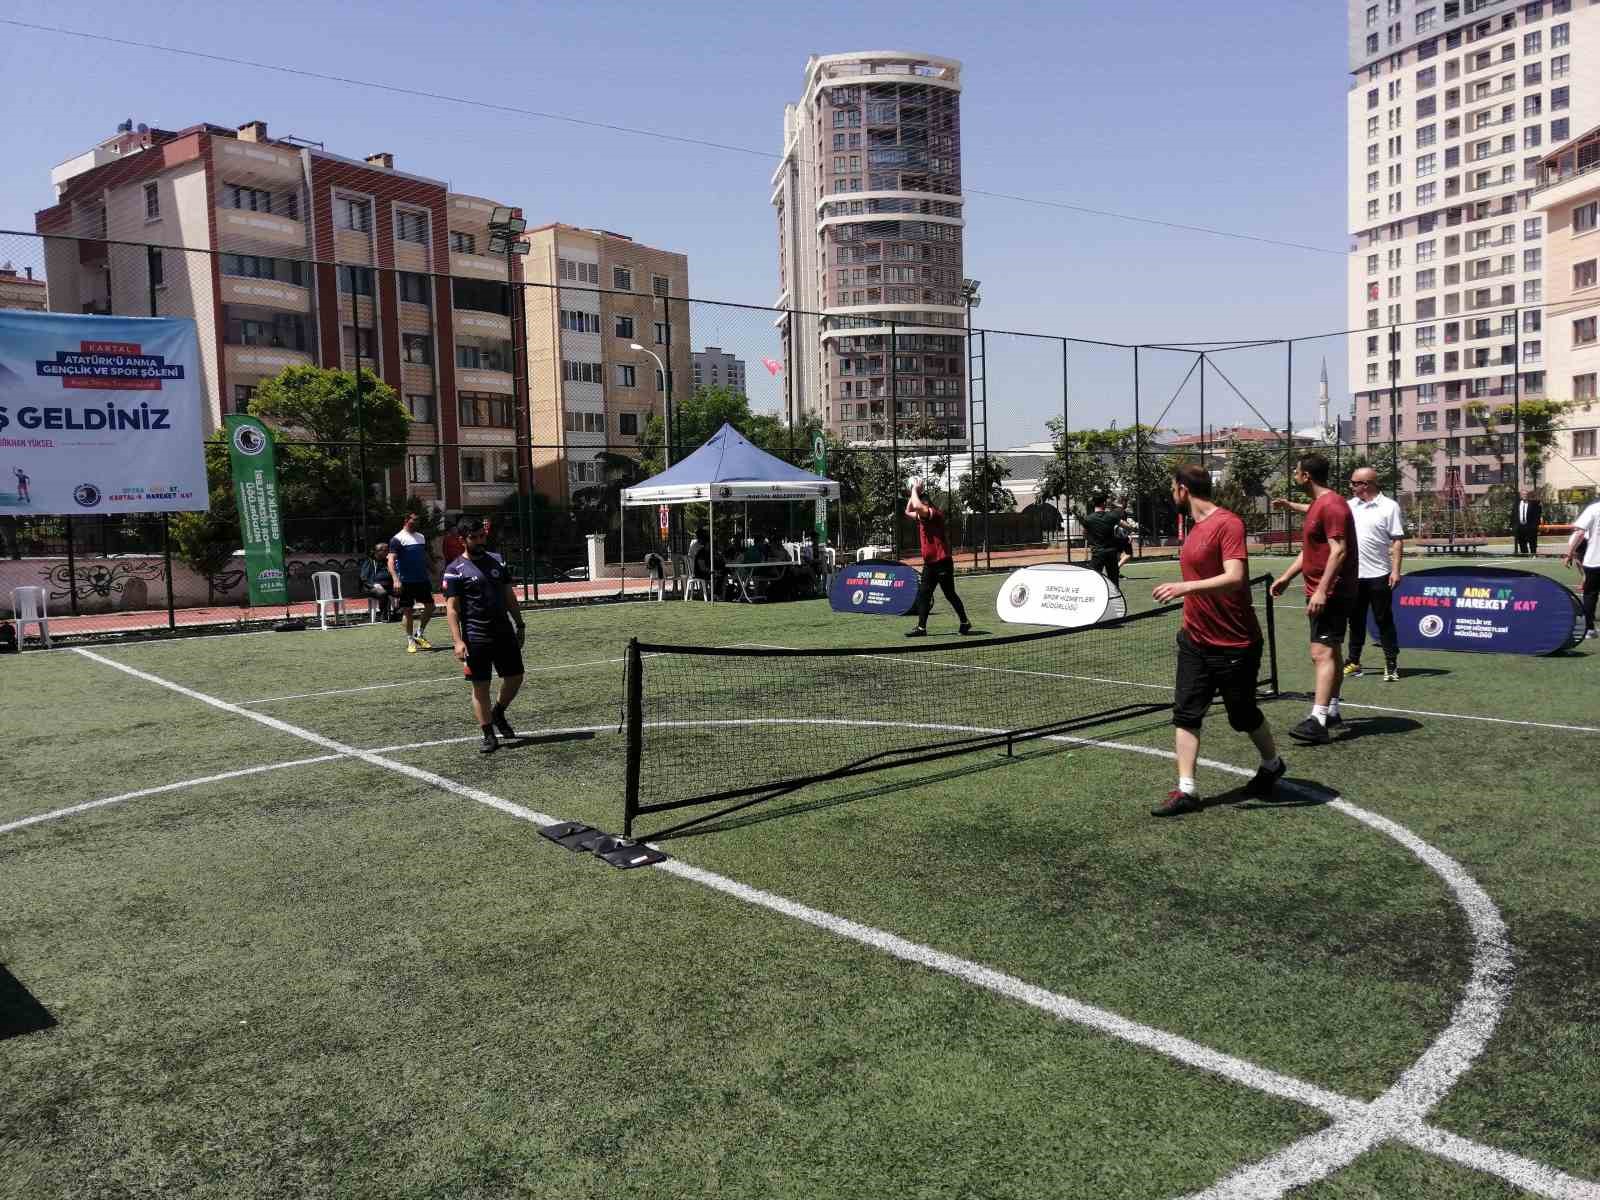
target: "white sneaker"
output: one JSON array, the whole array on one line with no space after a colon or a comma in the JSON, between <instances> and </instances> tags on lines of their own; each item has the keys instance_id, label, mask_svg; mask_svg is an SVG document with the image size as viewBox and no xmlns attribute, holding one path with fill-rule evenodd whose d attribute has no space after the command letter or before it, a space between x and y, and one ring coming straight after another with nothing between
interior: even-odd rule
<instances>
[{"instance_id":1,"label":"white sneaker","mask_svg":"<svg viewBox=\"0 0 1600 1200\"><path fill-rule=\"evenodd\" d=\"M1595 639L1597 636L1597 631L1594 629L1590 629L1585 632L1584 636L1585 640Z\"/></svg>"}]
</instances>

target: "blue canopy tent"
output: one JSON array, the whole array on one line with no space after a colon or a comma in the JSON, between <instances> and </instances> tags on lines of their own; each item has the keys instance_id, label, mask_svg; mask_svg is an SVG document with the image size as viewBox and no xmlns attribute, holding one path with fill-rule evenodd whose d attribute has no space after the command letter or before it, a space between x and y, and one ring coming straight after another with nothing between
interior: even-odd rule
<instances>
[{"instance_id":1,"label":"blue canopy tent","mask_svg":"<svg viewBox=\"0 0 1600 1200\"><path fill-rule=\"evenodd\" d=\"M707 502L710 510L710 536L715 545L715 505L720 502L822 500L839 499L839 483L789 464L755 446L727 422L713 436L687 457L655 476L622 491L622 506L629 507ZM625 546L621 547L621 557L626 563Z\"/></svg>"}]
</instances>

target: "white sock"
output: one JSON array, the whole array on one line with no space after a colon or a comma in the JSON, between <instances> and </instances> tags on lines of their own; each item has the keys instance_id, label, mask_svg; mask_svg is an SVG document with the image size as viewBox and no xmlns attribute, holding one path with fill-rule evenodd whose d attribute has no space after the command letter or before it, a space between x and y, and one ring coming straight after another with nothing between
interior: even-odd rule
<instances>
[{"instance_id":1,"label":"white sock","mask_svg":"<svg viewBox=\"0 0 1600 1200\"><path fill-rule=\"evenodd\" d=\"M1326 725L1329 710L1327 706L1319 705L1313 705L1311 716L1320 724Z\"/></svg>"},{"instance_id":2,"label":"white sock","mask_svg":"<svg viewBox=\"0 0 1600 1200\"><path fill-rule=\"evenodd\" d=\"M1262 767L1270 771L1275 771L1282 767L1283 761L1280 755L1275 754L1271 759L1263 759L1261 763Z\"/></svg>"},{"instance_id":3,"label":"white sock","mask_svg":"<svg viewBox=\"0 0 1600 1200\"><path fill-rule=\"evenodd\" d=\"M1335 696L1330 701L1328 708L1328 713L1330 717L1338 717L1340 713L1340 702L1339 697Z\"/></svg>"},{"instance_id":4,"label":"white sock","mask_svg":"<svg viewBox=\"0 0 1600 1200\"><path fill-rule=\"evenodd\" d=\"M1195 779L1191 777L1180 777L1178 781L1178 790L1189 796L1193 796L1197 795L1197 784Z\"/></svg>"}]
</instances>

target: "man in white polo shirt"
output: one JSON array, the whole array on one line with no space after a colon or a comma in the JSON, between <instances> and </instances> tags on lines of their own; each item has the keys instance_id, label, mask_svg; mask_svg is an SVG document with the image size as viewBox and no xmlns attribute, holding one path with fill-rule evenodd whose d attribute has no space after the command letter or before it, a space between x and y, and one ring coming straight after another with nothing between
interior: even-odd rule
<instances>
[{"instance_id":1,"label":"man in white polo shirt","mask_svg":"<svg viewBox=\"0 0 1600 1200\"><path fill-rule=\"evenodd\" d=\"M1386 664L1383 681L1398 681L1398 639L1393 615L1392 592L1399 584L1405 532L1398 504L1379 490L1376 472L1370 467L1360 467L1351 474L1352 495L1349 504L1355 524L1358 553L1358 589L1349 611L1349 645L1344 675L1350 678L1364 674L1360 661L1365 642L1368 608L1373 611ZM1303 512L1310 506L1280 499L1274 507Z\"/></svg>"},{"instance_id":2,"label":"man in white polo shirt","mask_svg":"<svg viewBox=\"0 0 1600 1200\"><path fill-rule=\"evenodd\" d=\"M1564 559L1565 564L1573 567L1579 545L1585 545L1581 563L1584 579L1582 592L1586 639L1594 639L1596 635L1596 615L1597 603L1600 599L1600 501L1588 506L1576 520Z\"/></svg>"}]
</instances>

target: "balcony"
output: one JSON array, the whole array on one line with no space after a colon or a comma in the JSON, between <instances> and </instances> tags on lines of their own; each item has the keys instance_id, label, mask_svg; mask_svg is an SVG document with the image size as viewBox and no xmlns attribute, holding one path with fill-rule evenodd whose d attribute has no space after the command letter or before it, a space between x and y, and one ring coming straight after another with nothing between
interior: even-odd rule
<instances>
[{"instance_id":1,"label":"balcony","mask_svg":"<svg viewBox=\"0 0 1600 1200\"><path fill-rule=\"evenodd\" d=\"M220 174L240 181L299 185L303 178L300 155L295 151L269 144L252 142L223 137L213 138L215 161Z\"/></svg>"},{"instance_id":2,"label":"balcony","mask_svg":"<svg viewBox=\"0 0 1600 1200\"><path fill-rule=\"evenodd\" d=\"M222 275L221 280L221 299L225 305L240 305L305 314L310 312L310 289L292 284L266 279L240 276Z\"/></svg>"},{"instance_id":3,"label":"balcony","mask_svg":"<svg viewBox=\"0 0 1600 1200\"><path fill-rule=\"evenodd\" d=\"M258 245L277 249L292 248L304 251L307 244L305 225L301 221L278 215L242 209L220 207L216 210L219 244L229 248L245 244Z\"/></svg>"},{"instance_id":4,"label":"balcony","mask_svg":"<svg viewBox=\"0 0 1600 1200\"><path fill-rule=\"evenodd\" d=\"M272 376L291 366L312 365L312 359L308 353L280 347L229 344L224 346L224 365L229 377L250 376Z\"/></svg>"},{"instance_id":5,"label":"balcony","mask_svg":"<svg viewBox=\"0 0 1600 1200\"><path fill-rule=\"evenodd\" d=\"M458 366L455 372L458 389L465 391L477 391L504 394L513 394L515 390L513 374L508 370L499 370L491 368L470 368Z\"/></svg>"},{"instance_id":6,"label":"balcony","mask_svg":"<svg viewBox=\"0 0 1600 1200\"><path fill-rule=\"evenodd\" d=\"M485 339L510 342L511 334L511 322L508 316L490 312L453 309L453 327L458 334Z\"/></svg>"},{"instance_id":7,"label":"balcony","mask_svg":"<svg viewBox=\"0 0 1600 1200\"><path fill-rule=\"evenodd\" d=\"M508 279L506 262L503 258L457 252L450 252L450 270L452 275L467 279L483 279L504 282Z\"/></svg>"}]
</instances>

